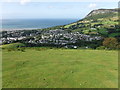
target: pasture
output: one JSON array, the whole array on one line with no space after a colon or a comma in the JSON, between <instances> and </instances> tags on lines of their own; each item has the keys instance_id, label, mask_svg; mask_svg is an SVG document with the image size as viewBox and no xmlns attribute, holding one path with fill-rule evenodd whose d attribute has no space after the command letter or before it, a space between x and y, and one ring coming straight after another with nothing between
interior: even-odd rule
<instances>
[{"instance_id":1,"label":"pasture","mask_svg":"<svg viewBox=\"0 0 120 90\"><path fill-rule=\"evenodd\" d=\"M77 50L71 49L26 49L25 52L17 51L11 51L3 50L2 57L3 55L2 63L3 61L3 73L2 71L3 77L3 88L117 88L118 86L118 52L116 51L95 50L81 50L75 49Z\"/></svg>"}]
</instances>

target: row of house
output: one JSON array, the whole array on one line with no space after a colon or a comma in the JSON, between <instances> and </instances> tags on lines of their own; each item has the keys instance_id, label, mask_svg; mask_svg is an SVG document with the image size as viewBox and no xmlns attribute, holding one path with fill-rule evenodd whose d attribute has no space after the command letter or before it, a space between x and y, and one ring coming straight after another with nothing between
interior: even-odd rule
<instances>
[{"instance_id":1,"label":"row of house","mask_svg":"<svg viewBox=\"0 0 120 90\"><path fill-rule=\"evenodd\" d=\"M82 40L83 41L89 41L100 40L103 38L100 36L94 36L82 34L78 32L68 32L64 30L58 29L57 30L41 31L35 31L30 33L26 33L23 31L10 31L5 33L5 31L3 35L2 34L2 38L1 38L3 43L12 43L16 41L22 41L24 43L39 44L47 44L62 45L70 44L74 43L73 44L77 42L78 41Z\"/></svg>"}]
</instances>

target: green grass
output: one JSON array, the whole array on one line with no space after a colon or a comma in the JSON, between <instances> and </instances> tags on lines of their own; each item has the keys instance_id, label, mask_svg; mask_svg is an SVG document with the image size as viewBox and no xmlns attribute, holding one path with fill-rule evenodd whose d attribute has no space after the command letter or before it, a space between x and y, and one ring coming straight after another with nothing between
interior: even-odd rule
<instances>
[{"instance_id":1,"label":"green grass","mask_svg":"<svg viewBox=\"0 0 120 90\"><path fill-rule=\"evenodd\" d=\"M5 50L3 50L3 88L117 88L118 86L118 56L117 51L87 50L82 50L62 49L43 49L38 50L30 49L26 49L26 52L14 51L9 52Z\"/></svg>"},{"instance_id":2,"label":"green grass","mask_svg":"<svg viewBox=\"0 0 120 90\"><path fill-rule=\"evenodd\" d=\"M117 24L118 24L118 22L106 20L107 21L103 21L102 24L108 25L109 24L114 24L112 25Z\"/></svg>"},{"instance_id":3,"label":"green grass","mask_svg":"<svg viewBox=\"0 0 120 90\"><path fill-rule=\"evenodd\" d=\"M16 47L21 47L26 46L22 43L12 43L10 44L0 45L0 48L2 48L5 49L3 48L9 49L18 48Z\"/></svg>"},{"instance_id":4,"label":"green grass","mask_svg":"<svg viewBox=\"0 0 120 90\"><path fill-rule=\"evenodd\" d=\"M65 26L64 27L64 28L68 28L73 25L76 25L76 23L71 23L73 24L69 24Z\"/></svg>"},{"instance_id":5,"label":"green grass","mask_svg":"<svg viewBox=\"0 0 120 90\"><path fill-rule=\"evenodd\" d=\"M120 32L115 32L117 33L113 33L109 34L109 38L110 37L120 36Z\"/></svg>"}]
</instances>

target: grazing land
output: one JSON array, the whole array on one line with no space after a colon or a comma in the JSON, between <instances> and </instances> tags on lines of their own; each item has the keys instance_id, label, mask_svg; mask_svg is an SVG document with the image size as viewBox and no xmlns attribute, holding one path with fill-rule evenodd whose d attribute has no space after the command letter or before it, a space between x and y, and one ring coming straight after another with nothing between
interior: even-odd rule
<instances>
[{"instance_id":1,"label":"grazing land","mask_svg":"<svg viewBox=\"0 0 120 90\"><path fill-rule=\"evenodd\" d=\"M3 50L3 88L117 88L118 86L118 56L117 51L99 50L93 50L65 49L51 49L43 48L37 49L29 48L31 49L27 49L23 52L19 51L11 51Z\"/></svg>"}]
</instances>

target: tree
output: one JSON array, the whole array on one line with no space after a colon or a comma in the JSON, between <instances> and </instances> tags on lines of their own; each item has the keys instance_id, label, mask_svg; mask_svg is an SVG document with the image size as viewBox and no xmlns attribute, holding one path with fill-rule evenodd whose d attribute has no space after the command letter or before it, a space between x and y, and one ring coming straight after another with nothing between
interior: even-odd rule
<instances>
[{"instance_id":1,"label":"tree","mask_svg":"<svg viewBox=\"0 0 120 90\"><path fill-rule=\"evenodd\" d=\"M118 42L116 38L110 37L109 38L105 38L103 42L103 46L104 46L110 49L117 49L118 45Z\"/></svg>"}]
</instances>

